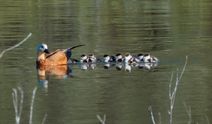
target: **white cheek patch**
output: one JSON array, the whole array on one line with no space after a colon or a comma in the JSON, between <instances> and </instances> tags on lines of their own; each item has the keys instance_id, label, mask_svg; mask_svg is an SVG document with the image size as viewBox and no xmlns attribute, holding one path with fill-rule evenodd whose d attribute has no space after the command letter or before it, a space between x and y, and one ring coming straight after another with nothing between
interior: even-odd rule
<instances>
[{"instance_id":1,"label":"white cheek patch","mask_svg":"<svg viewBox=\"0 0 212 124\"><path fill-rule=\"evenodd\" d=\"M42 44L42 45L45 51L46 48L47 50L48 48L47 44Z\"/></svg>"},{"instance_id":2,"label":"white cheek patch","mask_svg":"<svg viewBox=\"0 0 212 124\"><path fill-rule=\"evenodd\" d=\"M105 59L106 63L107 62L111 59L110 58L108 55Z\"/></svg>"},{"instance_id":3,"label":"white cheek patch","mask_svg":"<svg viewBox=\"0 0 212 124\"><path fill-rule=\"evenodd\" d=\"M81 60L86 60L87 58L87 56L83 56L82 58L81 56Z\"/></svg>"},{"instance_id":4,"label":"white cheek patch","mask_svg":"<svg viewBox=\"0 0 212 124\"><path fill-rule=\"evenodd\" d=\"M139 56L138 59L141 60L145 57L143 56Z\"/></svg>"}]
</instances>

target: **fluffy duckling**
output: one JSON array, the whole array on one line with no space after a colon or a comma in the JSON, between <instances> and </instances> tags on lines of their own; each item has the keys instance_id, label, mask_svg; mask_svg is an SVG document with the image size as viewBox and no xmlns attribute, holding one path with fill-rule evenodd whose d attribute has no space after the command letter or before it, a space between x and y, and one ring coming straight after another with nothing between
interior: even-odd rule
<instances>
[{"instance_id":1,"label":"fluffy duckling","mask_svg":"<svg viewBox=\"0 0 212 124\"><path fill-rule=\"evenodd\" d=\"M88 58L87 55L83 54L82 54L80 58L80 63L87 63L88 61L87 62Z\"/></svg>"},{"instance_id":2,"label":"fluffy duckling","mask_svg":"<svg viewBox=\"0 0 212 124\"><path fill-rule=\"evenodd\" d=\"M116 57L116 62L123 62L124 58L123 57L119 52L117 55L116 53L115 59Z\"/></svg>"},{"instance_id":3,"label":"fluffy duckling","mask_svg":"<svg viewBox=\"0 0 212 124\"><path fill-rule=\"evenodd\" d=\"M97 59L94 55L95 54L89 54L87 62L88 61L90 63L96 63Z\"/></svg>"},{"instance_id":4,"label":"fluffy duckling","mask_svg":"<svg viewBox=\"0 0 212 124\"><path fill-rule=\"evenodd\" d=\"M103 56L103 61L101 62L107 63L111 62L115 62L116 60L117 59L113 56L110 56L106 54Z\"/></svg>"},{"instance_id":5,"label":"fluffy duckling","mask_svg":"<svg viewBox=\"0 0 212 124\"><path fill-rule=\"evenodd\" d=\"M131 54L127 53L124 58L124 62L126 63L130 63L129 64L133 62L133 56Z\"/></svg>"}]
</instances>

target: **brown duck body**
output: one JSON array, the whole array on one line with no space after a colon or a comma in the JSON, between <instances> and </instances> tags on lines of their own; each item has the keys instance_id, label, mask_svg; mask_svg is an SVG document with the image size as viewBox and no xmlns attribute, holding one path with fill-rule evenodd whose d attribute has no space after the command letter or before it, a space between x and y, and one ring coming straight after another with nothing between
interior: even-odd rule
<instances>
[{"instance_id":1,"label":"brown duck body","mask_svg":"<svg viewBox=\"0 0 212 124\"><path fill-rule=\"evenodd\" d=\"M45 53L38 53L38 56L37 61L40 67L41 66L47 66L52 65L50 66L55 65L63 65L67 64L68 60L68 59L64 51L65 50L56 50L56 51L49 54Z\"/></svg>"},{"instance_id":2,"label":"brown duck body","mask_svg":"<svg viewBox=\"0 0 212 124\"><path fill-rule=\"evenodd\" d=\"M49 47L45 44L43 43L39 45L38 44L37 51L37 66L40 68L42 68L42 66L52 66L67 65L68 63L68 61L71 57L72 53L72 49L74 49L78 47L85 46L83 45L77 45L70 48L64 49L59 49L53 52L49 53L48 48Z\"/></svg>"}]
</instances>

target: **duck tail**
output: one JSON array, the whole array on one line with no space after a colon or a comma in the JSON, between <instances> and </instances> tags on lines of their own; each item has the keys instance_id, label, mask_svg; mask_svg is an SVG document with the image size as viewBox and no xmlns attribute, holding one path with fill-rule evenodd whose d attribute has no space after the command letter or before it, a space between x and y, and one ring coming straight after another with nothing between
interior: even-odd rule
<instances>
[{"instance_id":1,"label":"duck tail","mask_svg":"<svg viewBox=\"0 0 212 124\"><path fill-rule=\"evenodd\" d=\"M75 46L74 46L65 50L66 55L68 59L70 59L72 54L72 51L70 51L78 47L84 46L86 45L77 45Z\"/></svg>"},{"instance_id":2,"label":"duck tail","mask_svg":"<svg viewBox=\"0 0 212 124\"><path fill-rule=\"evenodd\" d=\"M77 47L86 46L84 45L78 45L74 46L68 49L72 49L70 50L77 48Z\"/></svg>"}]
</instances>

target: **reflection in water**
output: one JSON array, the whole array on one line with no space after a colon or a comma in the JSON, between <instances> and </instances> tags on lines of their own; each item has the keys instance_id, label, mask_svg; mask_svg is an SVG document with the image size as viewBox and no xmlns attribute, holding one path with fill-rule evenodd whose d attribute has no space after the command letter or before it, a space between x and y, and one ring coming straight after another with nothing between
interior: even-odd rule
<instances>
[{"instance_id":1,"label":"reflection in water","mask_svg":"<svg viewBox=\"0 0 212 124\"><path fill-rule=\"evenodd\" d=\"M72 79L73 75L72 66L77 65L75 64L69 64L69 65L51 66L43 66L37 67L38 77L38 82L40 86L47 90L48 88L48 77L50 76L54 76L58 79L65 79L69 77L71 77ZM158 66L158 63L140 63L132 64L117 62L119 63L103 63L105 64L99 63L80 63L76 64L80 67L81 70L94 70L97 68L97 64L104 65L99 67L104 67L102 68L107 69L115 67L117 71L119 71L123 70L127 72L131 72L132 70L138 68L136 69L148 70L152 70Z\"/></svg>"},{"instance_id":2,"label":"reflection in water","mask_svg":"<svg viewBox=\"0 0 212 124\"><path fill-rule=\"evenodd\" d=\"M48 77L49 75L53 75L57 78L60 79L64 79L68 77L73 77L72 72L71 65L62 65L58 66L41 66L37 68L38 80L39 85L45 89L49 88L48 87Z\"/></svg>"}]
</instances>

